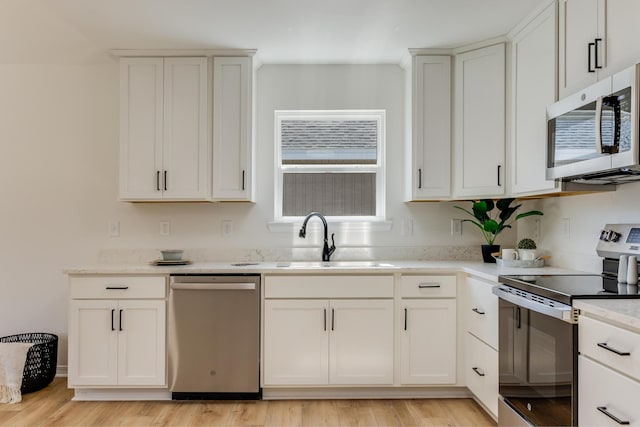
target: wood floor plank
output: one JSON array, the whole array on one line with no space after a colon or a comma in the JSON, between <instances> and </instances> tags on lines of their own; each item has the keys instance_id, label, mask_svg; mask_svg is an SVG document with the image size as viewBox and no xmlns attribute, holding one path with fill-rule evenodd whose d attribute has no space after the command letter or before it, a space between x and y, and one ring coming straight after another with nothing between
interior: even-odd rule
<instances>
[{"instance_id":1,"label":"wood floor plank","mask_svg":"<svg viewBox=\"0 0 640 427\"><path fill-rule=\"evenodd\" d=\"M464 426L496 426L494 422L474 400L460 399L322 400L219 401L156 401L86 402L72 401L73 391L66 388L66 378L56 378L52 384L40 391L24 395L21 404L0 404L0 426L23 427L67 427L80 426L84 427L145 426L167 427L190 426L257 426L261 427L336 426L350 427L363 426L445 426L449 425Z\"/></svg>"}]
</instances>

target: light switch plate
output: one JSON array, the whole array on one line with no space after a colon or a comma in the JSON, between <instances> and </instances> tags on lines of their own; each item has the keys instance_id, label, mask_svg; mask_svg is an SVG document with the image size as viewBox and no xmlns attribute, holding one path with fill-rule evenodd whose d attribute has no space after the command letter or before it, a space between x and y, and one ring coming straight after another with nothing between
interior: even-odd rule
<instances>
[{"instance_id":1,"label":"light switch plate","mask_svg":"<svg viewBox=\"0 0 640 427\"><path fill-rule=\"evenodd\" d=\"M223 220L222 223L222 235L226 237L232 236L233 232L233 221L231 220Z\"/></svg>"},{"instance_id":2,"label":"light switch plate","mask_svg":"<svg viewBox=\"0 0 640 427\"><path fill-rule=\"evenodd\" d=\"M451 222L451 235L454 236L461 236L462 232L462 220L460 219L452 219Z\"/></svg>"},{"instance_id":3,"label":"light switch plate","mask_svg":"<svg viewBox=\"0 0 640 427\"><path fill-rule=\"evenodd\" d=\"M170 234L170 221L160 221L160 235L163 236L169 236Z\"/></svg>"},{"instance_id":4,"label":"light switch plate","mask_svg":"<svg viewBox=\"0 0 640 427\"><path fill-rule=\"evenodd\" d=\"M108 227L108 233L109 237L119 237L120 235L120 228L119 221L110 221Z\"/></svg>"}]
</instances>

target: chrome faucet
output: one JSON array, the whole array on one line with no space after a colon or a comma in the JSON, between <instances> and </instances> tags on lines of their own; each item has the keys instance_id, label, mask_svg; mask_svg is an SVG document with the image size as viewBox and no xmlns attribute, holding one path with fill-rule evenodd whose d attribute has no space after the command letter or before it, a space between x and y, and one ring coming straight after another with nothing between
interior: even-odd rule
<instances>
[{"instance_id":1,"label":"chrome faucet","mask_svg":"<svg viewBox=\"0 0 640 427\"><path fill-rule=\"evenodd\" d=\"M304 238L306 237L306 227L307 223L311 217L316 216L322 220L324 228L324 244L322 254L322 261L326 262L330 261L330 257L336 249L335 244L334 237L334 233L331 234L332 244L330 248L328 245L328 226L326 220L323 215L318 212L312 212L306 216L304 220L301 228L299 232L299 237Z\"/></svg>"}]
</instances>

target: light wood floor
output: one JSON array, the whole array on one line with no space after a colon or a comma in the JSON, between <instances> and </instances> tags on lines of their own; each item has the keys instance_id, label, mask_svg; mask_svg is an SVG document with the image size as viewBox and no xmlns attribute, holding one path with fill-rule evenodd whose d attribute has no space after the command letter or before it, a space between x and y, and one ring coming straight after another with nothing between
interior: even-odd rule
<instances>
[{"instance_id":1,"label":"light wood floor","mask_svg":"<svg viewBox=\"0 0 640 427\"><path fill-rule=\"evenodd\" d=\"M52 384L40 391L24 395L21 404L0 404L0 426L496 426L493 421L472 399L413 399L391 400L303 400L269 401L108 402L71 402L73 392L66 387L66 378L56 378Z\"/></svg>"}]
</instances>

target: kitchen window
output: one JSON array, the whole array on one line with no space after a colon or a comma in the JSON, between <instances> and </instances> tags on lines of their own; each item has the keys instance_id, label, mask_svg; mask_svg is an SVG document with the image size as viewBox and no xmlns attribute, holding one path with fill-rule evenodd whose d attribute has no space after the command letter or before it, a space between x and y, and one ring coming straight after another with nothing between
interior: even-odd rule
<instances>
[{"instance_id":1,"label":"kitchen window","mask_svg":"<svg viewBox=\"0 0 640 427\"><path fill-rule=\"evenodd\" d=\"M298 219L315 210L332 219L344 221L384 221L385 192L384 181L385 110L309 110L284 111L280 110L275 112L276 165L275 220L284 222Z\"/></svg>"}]
</instances>

